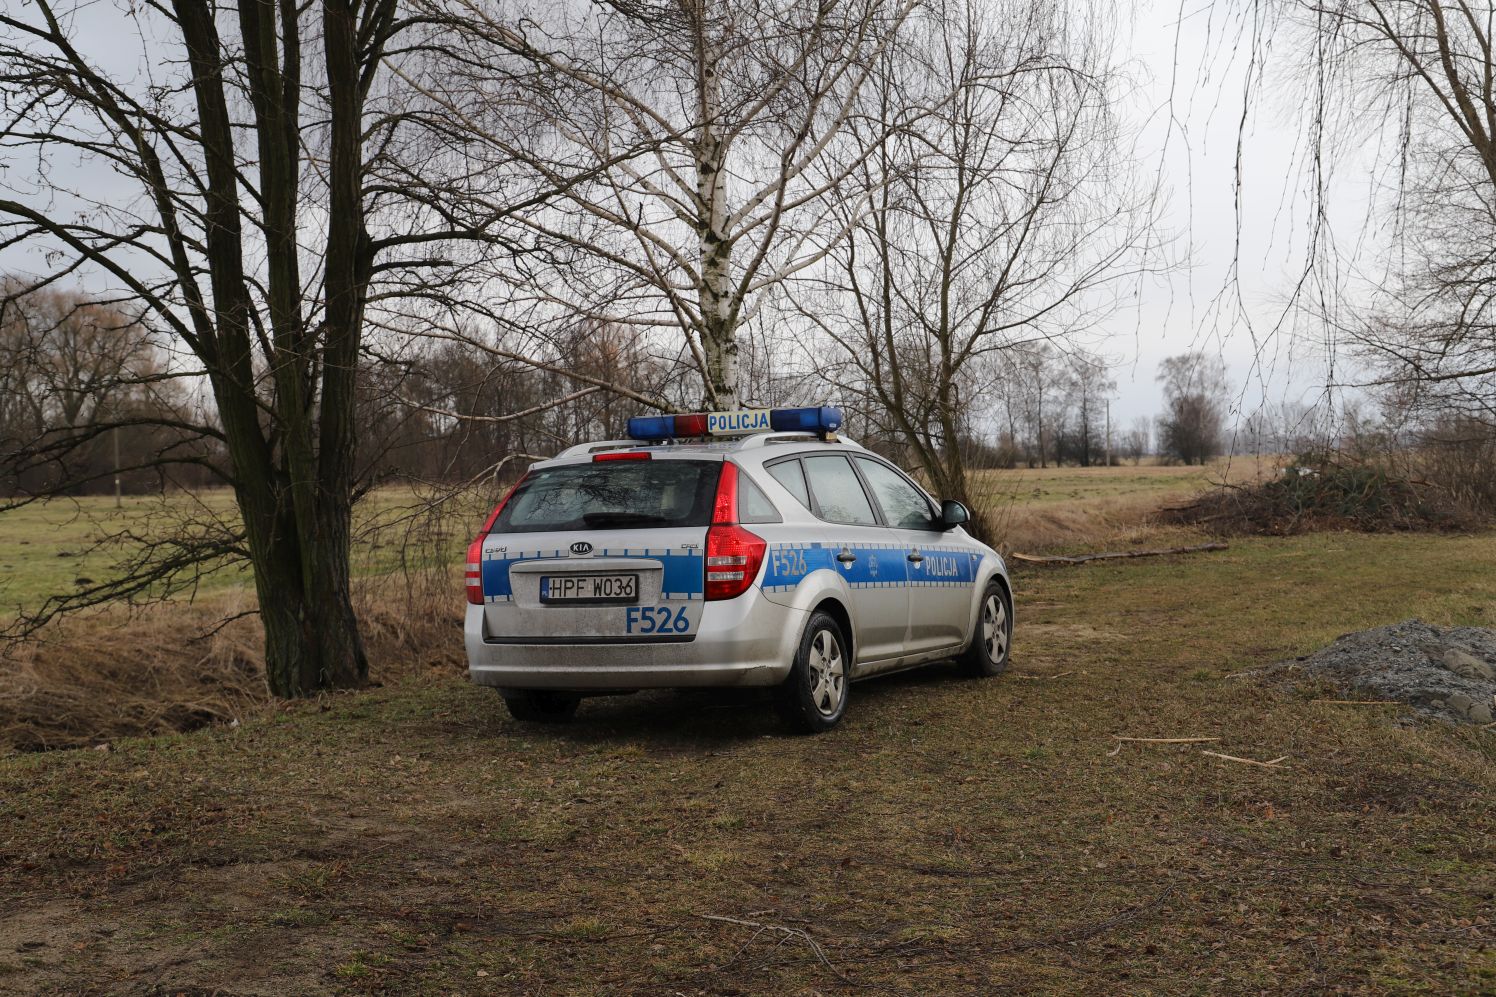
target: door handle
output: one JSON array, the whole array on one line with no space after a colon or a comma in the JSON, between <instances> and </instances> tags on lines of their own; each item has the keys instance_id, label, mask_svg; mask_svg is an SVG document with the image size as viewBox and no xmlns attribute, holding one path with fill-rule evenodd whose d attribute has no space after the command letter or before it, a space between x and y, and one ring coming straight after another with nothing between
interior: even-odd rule
<instances>
[{"instance_id":1,"label":"door handle","mask_svg":"<svg viewBox=\"0 0 1496 997\"><path fill-rule=\"evenodd\" d=\"M836 556L836 560L842 563L849 564L857 561L857 556L849 548L843 548Z\"/></svg>"},{"instance_id":2,"label":"door handle","mask_svg":"<svg viewBox=\"0 0 1496 997\"><path fill-rule=\"evenodd\" d=\"M907 561L914 563L921 563L924 559L923 555L916 549L916 550L910 552L907 556Z\"/></svg>"}]
</instances>

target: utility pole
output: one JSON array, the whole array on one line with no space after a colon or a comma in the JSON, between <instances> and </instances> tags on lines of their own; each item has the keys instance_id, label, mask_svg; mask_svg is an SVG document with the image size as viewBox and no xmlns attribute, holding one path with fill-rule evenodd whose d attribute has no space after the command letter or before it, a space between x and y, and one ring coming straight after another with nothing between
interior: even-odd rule
<instances>
[{"instance_id":1,"label":"utility pole","mask_svg":"<svg viewBox=\"0 0 1496 997\"><path fill-rule=\"evenodd\" d=\"M1104 466L1111 467L1110 408L1110 403L1109 398L1105 400L1105 434L1104 457Z\"/></svg>"},{"instance_id":2,"label":"utility pole","mask_svg":"<svg viewBox=\"0 0 1496 997\"><path fill-rule=\"evenodd\" d=\"M112 431L114 474L114 485L116 504L116 509L120 509L122 505L120 472L119 427L115 426Z\"/></svg>"}]
</instances>

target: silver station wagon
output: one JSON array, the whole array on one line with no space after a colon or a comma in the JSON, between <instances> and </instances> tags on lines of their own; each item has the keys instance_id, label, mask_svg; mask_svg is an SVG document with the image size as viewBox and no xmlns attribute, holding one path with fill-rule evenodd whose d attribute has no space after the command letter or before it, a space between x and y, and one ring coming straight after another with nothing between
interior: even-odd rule
<instances>
[{"instance_id":1,"label":"silver station wagon","mask_svg":"<svg viewBox=\"0 0 1496 997\"><path fill-rule=\"evenodd\" d=\"M961 529L970 513L957 501L936 502L896 466L837 434L843 418L835 408L813 407L635 418L629 421L629 439L579 445L531 467L492 513L467 553L465 642L473 682L498 688L515 718L532 721L568 720L582 697L660 687L771 686L781 712L799 730L816 733L833 727L846 713L851 681L954 657L974 676L996 676L1007 665L1013 625L1012 590L1002 558Z\"/></svg>"}]
</instances>

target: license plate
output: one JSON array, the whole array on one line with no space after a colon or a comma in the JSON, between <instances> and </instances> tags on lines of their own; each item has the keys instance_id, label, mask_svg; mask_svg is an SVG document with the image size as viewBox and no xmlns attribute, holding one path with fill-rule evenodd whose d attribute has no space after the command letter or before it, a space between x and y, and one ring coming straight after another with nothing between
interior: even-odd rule
<instances>
[{"instance_id":1,"label":"license plate","mask_svg":"<svg viewBox=\"0 0 1496 997\"><path fill-rule=\"evenodd\" d=\"M618 574L571 574L559 576L541 576L540 581L540 600L544 603L597 604L614 603L636 603L639 597L638 573L622 573Z\"/></svg>"}]
</instances>

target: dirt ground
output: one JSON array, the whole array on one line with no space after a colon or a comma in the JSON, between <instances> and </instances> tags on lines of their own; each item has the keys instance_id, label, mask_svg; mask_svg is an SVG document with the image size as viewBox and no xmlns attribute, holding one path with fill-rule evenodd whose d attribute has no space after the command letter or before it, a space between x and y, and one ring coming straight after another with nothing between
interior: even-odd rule
<instances>
[{"instance_id":1,"label":"dirt ground","mask_svg":"<svg viewBox=\"0 0 1496 997\"><path fill-rule=\"evenodd\" d=\"M462 993L1076 993L1493 992L1496 983L1496 733L1468 725L1396 723L1401 707L1338 705L1329 689L1239 674L1264 663L1308 653L1347 631L1413 617L1442 625L1496 624L1496 537L1326 535L1237 541L1225 553L1022 571L1013 669L999 680L967 681L945 666L855 686L848 721L826 737L787 738L753 697L661 694L589 701L570 728L529 728L511 722L492 693L455 678L412 680L187 735L118 741L111 748L0 757L0 993ZM1214 737L1190 745L1119 741L1117 737ZM1267 768L1204 754L1211 752L1280 764Z\"/></svg>"}]
</instances>

